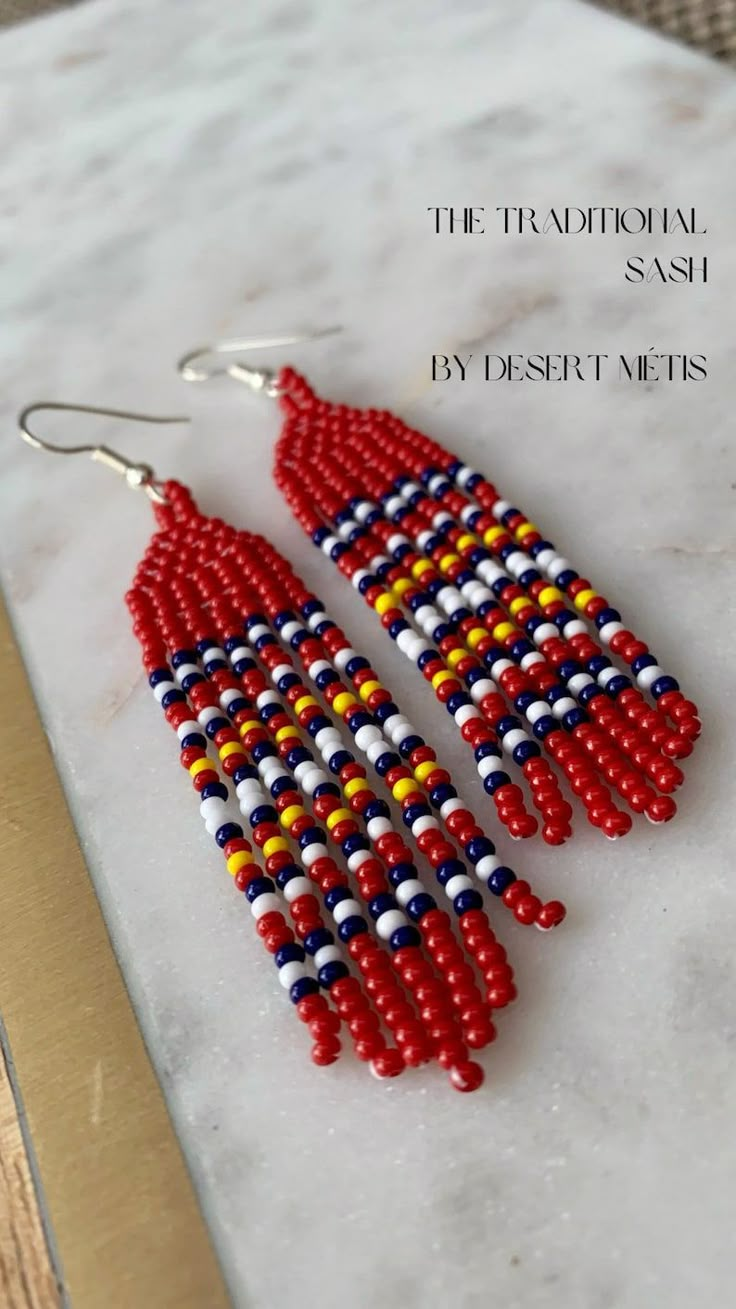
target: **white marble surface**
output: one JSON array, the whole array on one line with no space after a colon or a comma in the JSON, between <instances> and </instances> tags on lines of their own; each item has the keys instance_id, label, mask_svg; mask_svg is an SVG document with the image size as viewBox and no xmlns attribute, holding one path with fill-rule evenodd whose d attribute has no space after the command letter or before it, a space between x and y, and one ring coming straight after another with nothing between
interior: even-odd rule
<instances>
[{"instance_id":1,"label":"white marble surface","mask_svg":"<svg viewBox=\"0 0 736 1309\"><path fill-rule=\"evenodd\" d=\"M733 334L736 83L731 72L573 0L218 5L214 0L99 0L0 37L0 69L8 106L2 122L2 579L75 820L122 966L237 1305L502 1306L506 1309L723 1309L732 1283L734 986L732 844ZM571 909L564 931L545 939L501 923L520 975L520 1002L502 1018L483 1093L461 1099L433 1072L380 1086L347 1059L328 1072L317 1071L207 837L142 679L122 597L150 527L149 507L104 470L81 461L48 461L15 441L14 412L41 396L194 413L192 430L103 429L108 440L193 484L206 507L269 534L324 595L447 753L474 802L480 794L446 722L364 614L288 519L267 473L277 421L268 404L233 386L186 390L172 372L176 356L202 338L343 322L344 335L291 353L325 391L358 402L394 406L489 471L609 593L701 704L707 725L674 823L663 831L640 825L624 843L609 847L578 819L576 841L558 853L529 843L512 852L550 894L563 892ZM447 204L695 204L708 223L709 286L632 288L620 279L631 241L438 241L428 233L426 205ZM430 386L429 353L473 340L478 350L689 350L708 354L711 378L701 385ZM56 430L75 439L90 431L68 421Z\"/></svg>"}]
</instances>

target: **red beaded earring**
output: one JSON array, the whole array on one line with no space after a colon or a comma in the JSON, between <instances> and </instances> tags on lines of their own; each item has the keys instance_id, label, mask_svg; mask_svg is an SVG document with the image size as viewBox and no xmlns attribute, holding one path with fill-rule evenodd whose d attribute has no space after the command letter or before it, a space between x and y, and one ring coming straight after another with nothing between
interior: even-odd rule
<instances>
[{"instance_id":1,"label":"red beaded earring","mask_svg":"<svg viewBox=\"0 0 736 1309\"><path fill-rule=\"evenodd\" d=\"M563 920L565 910L557 900L545 904L499 859L494 845L462 801L431 746L415 731L369 665L268 541L201 514L187 489L174 481L158 482L149 466L135 464L103 446L58 447L32 433L27 422L36 409L61 408L149 422L179 421L80 406L33 405L20 416L21 434L33 446L63 453L86 452L125 476L129 486L144 490L152 503L157 526L126 597L151 691L178 740L179 758L198 796L200 813L249 909L284 989L311 1036L313 1062L330 1065L339 1055L344 1034L379 1079L435 1059L461 1092L480 1086L484 1072L469 1055L494 1041L494 1012L516 998L513 973L486 913L487 895L498 900L519 922L549 929ZM438 907L438 893L446 895L453 916Z\"/></svg>"},{"instance_id":2,"label":"red beaded earring","mask_svg":"<svg viewBox=\"0 0 736 1309\"><path fill-rule=\"evenodd\" d=\"M289 367L277 375L237 363L221 370L278 399L284 421L275 456L275 479L306 534L356 588L409 661L415 664L454 718L501 820L515 839L534 834L539 824L525 809L523 794L504 769L504 758L523 775L542 820L542 837L553 846L571 835L572 811L543 752L559 767L591 823L612 840L627 833L633 822L627 808L659 825L677 812L672 796L684 777L675 760L689 755L701 727L696 709L604 598L485 477L389 412L355 409L323 400ZM204 380L214 374L195 363L203 353L238 352L255 343L227 342L186 356L179 365L185 380ZM616 668L602 646L629 666L629 674Z\"/></svg>"}]
</instances>

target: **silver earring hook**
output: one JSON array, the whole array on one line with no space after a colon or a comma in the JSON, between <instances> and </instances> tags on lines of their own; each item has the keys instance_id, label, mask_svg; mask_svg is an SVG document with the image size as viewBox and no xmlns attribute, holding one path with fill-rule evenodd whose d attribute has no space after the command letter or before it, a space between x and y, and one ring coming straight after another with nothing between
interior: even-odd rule
<instances>
[{"instance_id":1,"label":"silver earring hook","mask_svg":"<svg viewBox=\"0 0 736 1309\"><path fill-rule=\"evenodd\" d=\"M254 368L241 361L207 367L193 367L196 362L206 358L213 360L220 356L230 354L242 354L245 350L265 349L288 346L319 339L341 332L341 327L335 326L304 333L269 337L223 340L190 351L178 361L177 370L186 382L205 382L217 376L227 375L246 384L256 391L260 391L275 399L279 393L276 383L276 374L271 370Z\"/></svg>"},{"instance_id":2,"label":"silver earring hook","mask_svg":"<svg viewBox=\"0 0 736 1309\"><path fill-rule=\"evenodd\" d=\"M147 464L133 462L105 445L84 444L69 446L53 443L38 436L29 426L29 419L33 413L50 410L89 414L149 424L165 424L191 421L187 416L156 416L129 411L68 403L43 401L30 404L19 414L18 421L21 438L34 448L61 455L89 454L90 458L107 466L124 477L128 486L134 489L142 489L155 504L166 505L168 501L155 478L153 469Z\"/></svg>"}]
</instances>

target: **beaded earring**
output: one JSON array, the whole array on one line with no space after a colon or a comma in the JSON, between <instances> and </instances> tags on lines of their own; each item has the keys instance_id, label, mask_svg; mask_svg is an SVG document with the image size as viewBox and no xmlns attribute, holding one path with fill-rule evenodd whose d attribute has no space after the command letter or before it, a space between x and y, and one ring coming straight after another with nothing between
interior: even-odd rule
<instances>
[{"instance_id":1,"label":"beaded earring","mask_svg":"<svg viewBox=\"0 0 736 1309\"><path fill-rule=\"evenodd\" d=\"M188 490L175 481L158 482L149 466L135 464L103 446L60 447L40 439L27 425L34 410L65 409L148 422L182 421L80 406L32 405L20 417L21 433L35 447L62 453L86 452L119 472L152 501L157 526L126 596L150 689L178 740L179 758L198 796L201 815L254 919L257 933L274 961L279 979L312 1039L312 1060L322 1066L337 1060L345 1027L356 1054L381 1079L436 1059L459 1091L475 1090L483 1081L483 1070L468 1055L495 1039L494 1013L516 998L513 973L484 908L481 885L520 922L548 930L566 914L560 901L543 902L503 863L427 742L415 731L369 665L269 541L200 513ZM427 864L451 908L458 932L426 884L421 863Z\"/></svg>"},{"instance_id":2,"label":"beaded earring","mask_svg":"<svg viewBox=\"0 0 736 1309\"><path fill-rule=\"evenodd\" d=\"M275 480L308 536L356 588L392 638L446 706L475 757L478 772L512 838L531 836L539 825L524 809L522 793L501 767L504 756L521 771L542 820L542 837L555 846L570 837L572 811L542 750L549 755L583 805L589 822L613 840L631 829L631 815L615 803L609 785L629 809L660 825L677 812L672 795L684 778L675 760L689 756L701 728L697 710L623 622L620 614L485 477L389 412L355 409L318 398L303 377L286 367L277 374L236 363L224 368L203 369L198 359L275 342L227 342L187 355L178 365L184 380L201 381L222 371L277 399L284 419L275 457ZM600 645L629 665L630 675L618 669Z\"/></svg>"}]
</instances>

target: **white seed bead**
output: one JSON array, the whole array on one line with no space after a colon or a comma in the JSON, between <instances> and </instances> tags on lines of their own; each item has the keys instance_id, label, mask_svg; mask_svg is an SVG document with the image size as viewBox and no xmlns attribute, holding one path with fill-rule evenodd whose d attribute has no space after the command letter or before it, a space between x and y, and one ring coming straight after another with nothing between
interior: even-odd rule
<instances>
[{"instance_id":1,"label":"white seed bead","mask_svg":"<svg viewBox=\"0 0 736 1309\"><path fill-rule=\"evenodd\" d=\"M372 742L368 747L366 751L367 758L371 764L375 764L382 754L386 752L386 744L382 736L380 740Z\"/></svg>"},{"instance_id":2,"label":"white seed bead","mask_svg":"<svg viewBox=\"0 0 736 1309\"><path fill-rule=\"evenodd\" d=\"M412 835L417 838L424 832L430 830L437 830L439 826L436 818L431 815L423 815L417 818L411 826Z\"/></svg>"},{"instance_id":3,"label":"white seed bead","mask_svg":"<svg viewBox=\"0 0 736 1309\"><path fill-rule=\"evenodd\" d=\"M483 678L473 683L470 691L471 697L476 704L480 704L485 697L490 694L495 693L496 689L496 684L489 678Z\"/></svg>"},{"instance_id":4,"label":"white seed bead","mask_svg":"<svg viewBox=\"0 0 736 1309\"><path fill-rule=\"evenodd\" d=\"M370 820L366 825L366 831L368 836L371 841L376 841L383 835L387 834L393 830L391 822L387 818L381 817L377 817Z\"/></svg>"},{"instance_id":5,"label":"white seed bead","mask_svg":"<svg viewBox=\"0 0 736 1309\"><path fill-rule=\"evenodd\" d=\"M510 755L517 746L529 740L527 733L520 728L516 728L505 733L502 740L503 749Z\"/></svg>"},{"instance_id":6,"label":"white seed bead","mask_svg":"<svg viewBox=\"0 0 736 1309\"><path fill-rule=\"evenodd\" d=\"M316 680L317 676L324 671L330 671L331 667L328 661L323 659L315 661L309 665L308 672L309 677ZM278 681L275 669L273 676L274 680Z\"/></svg>"},{"instance_id":7,"label":"white seed bead","mask_svg":"<svg viewBox=\"0 0 736 1309\"><path fill-rule=\"evenodd\" d=\"M563 636L568 640L575 636L587 634L587 626L581 619L572 619L566 623L563 629Z\"/></svg>"},{"instance_id":8,"label":"white seed bead","mask_svg":"<svg viewBox=\"0 0 736 1309\"><path fill-rule=\"evenodd\" d=\"M563 718L565 714L577 708L576 701L569 697L563 697L555 701L552 707L552 715L559 720Z\"/></svg>"},{"instance_id":9,"label":"white seed bead","mask_svg":"<svg viewBox=\"0 0 736 1309\"><path fill-rule=\"evenodd\" d=\"M269 892L258 895L251 903L251 912L256 921L267 913L272 912L282 912L282 905L278 896L274 892Z\"/></svg>"},{"instance_id":10,"label":"white seed bead","mask_svg":"<svg viewBox=\"0 0 736 1309\"><path fill-rule=\"evenodd\" d=\"M347 647L338 651L334 657L334 664L336 669L341 672L344 671L347 665L352 659L356 657L356 653L351 647Z\"/></svg>"},{"instance_id":11,"label":"white seed bead","mask_svg":"<svg viewBox=\"0 0 736 1309\"><path fill-rule=\"evenodd\" d=\"M220 695L220 704L223 709L227 709L233 702L241 698L242 694L238 689L232 688L228 688Z\"/></svg>"},{"instance_id":12,"label":"white seed bead","mask_svg":"<svg viewBox=\"0 0 736 1309\"><path fill-rule=\"evenodd\" d=\"M376 930L379 937L383 940L389 940L393 933L400 928L407 925L407 920L404 914L398 909L393 909L387 911L380 915L376 922Z\"/></svg>"},{"instance_id":13,"label":"white seed bead","mask_svg":"<svg viewBox=\"0 0 736 1309\"><path fill-rule=\"evenodd\" d=\"M479 718L480 716L477 706L473 704L469 705L463 705L458 708L453 715L455 723L460 727L470 720Z\"/></svg>"},{"instance_id":14,"label":"white seed bead","mask_svg":"<svg viewBox=\"0 0 736 1309\"><path fill-rule=\"evenodd\" d=\"M318 611L309 616L308 625L313 632L321 623L327 619L327 614L322 611Z\"/></svg>"},{"instance_id":15,"label":"white seed bead","mask_svg":"<svg viewBox=\"0 0 736 1309\"><path fill-rule=\"evenodd\" d=\"M175 676L177 681L180 685L186 677L195 674L200 674L200 669L194 663L185 663L180 665L175 671Z\"/></svg>"},{"instance_id":16,"label":"white seed bead","mask_svg":"<svg viewBox=\"0 0 736 1309\"><path fill-rule=\"evenodd\" d=\"M537 722L542 717L550 713L549 705L545 702L540 700L532 703L526 710L526 716L529 722L533 724Z\"/></svg>"},{"instance_id":17,"label":"white seed bead","mask_svg":"<svg viewBox=\"0 0 736 1309\"><path fill-rule=\"evenodd\" d=\"M532 651L523 656L521 661L520 666L523 671L526 671L535 664L540 662L544 662L544 656L538 651Z\"/></svg>"},{"instance_id":18,"label":"white seed bead","mask_svg":"<svg viewBox=\"0 0 736 1309\"><path fill-rule=\"evenodd\" d=\"M313 894L313 887L311 882L304 876L298 876L290 879L284 888L284 895L286 900L290 903L301 896L307 894Z\"/></svg>"},{"instance_id":19,"label":"white seed bead","mask_svg":"<svg viewBox=\"0 0 736 1309\"><path fill-rule=\"evenodd\" d=\"M197 716L199 722L202 727L206 727L207 724L214 719L221 717L221 712L213 706L207 706L199 712Z\"/></svg>"},{"instance_id":20,"label":"white seed bead","mask_svg":"<svg viewBox=\"0 0 736 1309\"><path fill-rule=\"evenodd\" d=\"M338 926L347 918L351 916L362 916L362 912L360 904L352 898L339 901L333 911L333 917Z\"/></svg>"},{"instance_id":21,"label":"white seed bead","mask_svg":"<svg viewBox=\"0 0 736 1309\"><path fill-rule=\"evenodd\" d=\"M500 859L495 855L485 855L475 864L475 874L483 880L487 881L495 870L495 869L502 865Z\"/></svg>"},{"instance_id":22,"label":"white seed bead","mask_svg":"<svg viewBox=\"0 0 736 1309\"><path fill-rule=\"evenodd\" d=\"M189 720L179 725L177 732L178 739L181 741L188 735L199 732L199 724L194 720Z\"/></svg>"},{"instance_id":23,"label":"white seed bead","mask_svg":"<svg viewBox=\"0 0 736 1309\"><path fill-rule=\"evenodd\" d=\"M472 880L466 875L462 874L457 874L448 880L444 888L446 895L453 901L461 892L474 889Z\"/></svg>"},{"instance_id":24,"label":"white seed bead","mask_svg":"<svg viewBox=\"0 0 736 1309\"><path fill-rule=\"evenodd\" d=\"M238 647L230 653L230 661L234 664L245 658L252 658L252 652L247 646L243 645ZM283 671L290 671L291 666L287 666L286 670L284 670L283 666L279 666L279 668L273 671L275 676L278 672L279 676L285 675Z\"/></svg>"},{"instance_id":25,"label":"white seed bead","mask_svg":"<svg viewBox=\"0 0 736 1309\"><path fill-rule=\"evenodd\" d=\"M372 857L370 851L363 849L359 849L349 856L347 863L349 871L355 872L359 869L361 865Z\"/></svg>"},{"instance_id":26,"label":"white seed bead","mask_svg":"<svg viewBox=\"0 0 736 1309\"><path fill-rule=\"evenodd\" d=\"M480 777L484 779L492 773L498 771L500 755L485 755L477 764L477 770Z\"/></svg>"},{"instance_id":27,"label":"white seed bead","mask_svg":"<svg viewBox=\"0 0 736 1309\"><path fill-rule=\"evenodd\" d=\"M536 645L540 645L547 640L559 637L559 632L556 626L550 623L543 623L534 631L533 636Z\"/></svg>"},{"instance_id":28,"label":"white seed bead","mask_svg":"<svg viewBox=\"0 0 736 1309\"><path fill-rule=\"evenodd\" d=\"M546 570L550 578L555 581L561 573L569 570L573 567L568 560L563 557L554 555L554 552L550 552L553 557L549 560L544 557L549 553L545 550L537 556L537 563Z\"/></svg>"},{"instance_id":29,"label":"white seed bead","mask_svg":"<svg viewBox=\"0 0 736 1309\"><path fill-rule=\"evenodd\" d=\"M356 733L354 739L356 744L361 751L366 751L368 746L383 739L382 734L379 728L372 724L367 724L360 727Z\"/></svg>"},{"instance_id":30,"label":"white seed bead","mask_svg":"<svg viewBox=\"0 0 736 1309\"><path fill-rule=\"evenodd\" d=\"M617 632L625 630L624 624L618 621L611 621L599 629L599 637L604 644L608 645L613 637Z\"/></svg>"},{"instance_id":31,"label":"white seed bead","mask_svg":"<svg viewBox=\"0 0 736 1309\"><path fill-rule=\"evenodd\" d=\"M454 812L465 807L462 800L458 797L452 797L444 802L440 808L440 815L444 821Z\"/></svg>"},{"instance_id":32,"label":"white seed bead","mask_svg":"<svg viewBox=\"0 0 736 1309\"><path fill-rule=\"evenodd\" d=\"M643 669L636 677L637 686L642 690L649 691L653 683L660 677L664 675L662 670L658 665L653 665Z\"/></svg>"},{"instance_id":33,"label":"white seed bead","mask_svg":"<svg viewBox=\"0 0 736 1309\"><path fill-rule=\"evenodd\" d=\"M414 896L424 892L424 887L421 881L417 879L407 879L396 888L395 895L399 904L404 908Z\"/></svg>"},{"instance_id":34,"label":"white seed bead","mask_svg":"<svg viewBox=\"0 0 736 1309\"><path fill-rule=\"evenodd\" d=\"M328 850L326 845L320 842L315 842L305 847L302 853L302 861L305 867L309 868L317 859L327 857L328 855Z\"/></svg>"},{"instance_id":35,"label":"white seed bead","mask_svg":"<svg viewBox=\"0 0 736 1309\"><path fill-rule=\"evenodd\" d=\"M319 969L328 963L342 961L342 953L339 947L334 944L330 944L321 947L314 955L314 960L315 966Z\"/></svg>"},{"instance_id":36,"label":"white seed bead","mask_svg":"<svg viewBox=\"0 0 736 1309\"><path fill-rule=\"evenodd\" d=\"M317 786L323 783L327 780L326 774L319 768L313 767L305 775L302 779L301 784L304 791L307 795L312 796Z\"/></svg>"},{"instance_id":37,"label":"white seed bead","mask_svg":"<svg viewBox=\"0 0 736 1309\"><path fill-rule=\"evenodd\" d=\"M211 646L203 653L203 661L205 665L216 660L223 661L227 661L227 656L225 650L218 646Z\"/></svg>"},{"instance_id":38,"label":"white seed bead","mask_svg":"<svg viewBox=\"0 0 736 1309\"><path fill-rule=\"evenodd\" d=\"M250 794L261 795L262 791L258 781L254 778L246 778L236 785L236 796L241 799Z\"/></svg>"},{"instance_id":39,"label":"white seed bead","mask_svg":"<svg viewBox=\"0 0 736 1309\"><path fill-rule=\"evenodd\" d=\"M492 507L492 512L495 517L500 520L512 507L510 502L499 498Z\"/></svg>"},{"instance_id":40,"label":"white seed bead","mask_svg":"<svg viewBox=\"0 0 736 1309\"><path fill-rule=\"evenodd\" d=\"M161 703L165 695L172 690L177 690L175 682L168 680L164 681L160 681L153 689L153 694L156 700Z\"/></svg>"},{"instance_id":41,"label":"white seed bead","mask_svg":"<svg viewBox=\"0 0 736 1309\"><path fill-rule=\"evenodd\" d=\"M327 726L320 729L314 738L316 746L320 750L329 743L335 744L339 744L341 740L340 734L336 728L332 726Z\"/></svg>"},{"instance_id":42,"label":"white seed bead","mask_svg":"<svg viewBox=\"0 0 736 1309\"><path fill-rule=\"evenodd\" d=\"M278 976L281 986L288 990L298 980L308 975L304 965L300 962L295 960L285 963L278 971Z\"/></svg>"},{"instance_id":43,"label":"white seed bead","mask_svg":"<svg viewBox=\"0 0 736 1309\"><path fill-rule=\"evenodd\" d=\"M585 687L594 683L594 679L587 673L578 673L569 679L568 686L570 690L574 695L578 696Z\"/></svg>"},{"instance_id":44,"label":"white seed bead","mask_svg":"<svg viewBox=\"0 0 736 1309\"><path fill-rule=\"evenodd\" d=\"M211 796L201 801L199 808L202 818L206 820L223 816L226 809L226 803L220 796Z\"/></svg>"},{"instance_id":45,"label":"white seed bead","mask_svg":"<svg viewBox=\"0 0 736 1309\"><path fill-rule=\"evenodd\" d=\"M609 667L601 670L597 679L600 686L605 687L612 679L618 675L617 670L613 667Z\"/></svg>"}]
</instances>

